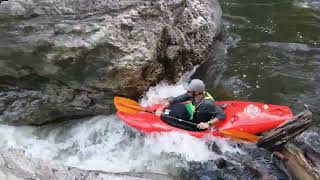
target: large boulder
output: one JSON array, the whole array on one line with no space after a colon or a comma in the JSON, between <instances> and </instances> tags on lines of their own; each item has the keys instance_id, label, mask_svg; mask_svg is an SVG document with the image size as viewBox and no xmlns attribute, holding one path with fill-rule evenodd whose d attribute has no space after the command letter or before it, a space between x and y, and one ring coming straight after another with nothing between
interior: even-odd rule
<instances>
[{"instance_id":1,"label":"large boulder","mask_svg":"<svg viewBox=\"0 0 320 180\"><path fill-rule=\"evenodd\" d=\"M219 35L221 27L221 10L217 0L53 0L10 0L1 2L0 7L0 122L17 125L22 125L26 124L39 125L54 121L100 114L106 114L113 111L112 99L114 95L122 95L130 97L138 97L151 86L164 79L174 82L185 72L204 61L209 47L214 41L215 37Z\"/></svg>"}]
</instances>

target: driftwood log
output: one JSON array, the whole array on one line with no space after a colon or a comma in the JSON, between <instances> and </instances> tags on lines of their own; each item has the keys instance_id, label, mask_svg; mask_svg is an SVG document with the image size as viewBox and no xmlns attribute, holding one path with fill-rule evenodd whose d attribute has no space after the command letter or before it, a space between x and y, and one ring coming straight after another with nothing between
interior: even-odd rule
<instances>
[{"instance_id":1,"label":"driftwood log","mask_svg":"<svg viewBox=\"0 0 320 180\"><path fill-rule=\"evenodd\" d=\"M319 156L317 157L313 157L314 154L309 154L303 151L299 148L296 146L292 144L286 144L280 151L276 151L277 154L274 156L273 161L282 171L286 173L289 178L295 180L319 180L320 178L320 171ZM276 155L280 153L280 156Z\"/></svg>"},{"instance_id":2,"label":"driftwood log","mask_svg":"<svg viewBox=\"0 0 320 180\"><path fill-rule=\"evenodd\" d=\"M287 174L290 179L305 180L315 180L320 179L320 157L318 154L314 154L305 152L293 144L291 143L297 135L301 134L304 131L311 126L312 122L312 114L309 110L305 110L295 116L290 120L281 125L277 128L271 131L266 134L258 141L257 146L268 150L272 152L272 159L275 164L283 171Z\"/></svg>"},{"instance_id":3,"label":"driftwood log","mask_svg":"<svg viewBox=\"0 0 320 180\"><path fill-rule=\"evenodd\" d=\"M275 129L271 131L266 134L258 141L257 146L260 147L267 149L271 151L275 151L283 148L283 146L289 142L293 141L296 136L300 134L312 125L312 113L308 110L306 110L302 112L293 117L291 120L287 121Z\"/></svg>"}]
</instances>

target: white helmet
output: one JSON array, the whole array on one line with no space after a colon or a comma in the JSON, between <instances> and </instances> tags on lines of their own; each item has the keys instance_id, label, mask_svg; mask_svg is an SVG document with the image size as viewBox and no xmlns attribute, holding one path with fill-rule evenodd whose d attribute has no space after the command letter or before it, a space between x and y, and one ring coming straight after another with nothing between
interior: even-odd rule
<instances>
[{"instance_id":1,"label":"white helmet","mask_svg":"<svg viewBox=\"0 0 320 180\"><path fill-rule=\"evenodd\" d=\"M198 92L204 92L205 90L205 85L203 81L199 79L195 79L191 80L189 84L188 83L185 87L184 86L185 90L189 91Z\"/></svg>"}]
</instances>

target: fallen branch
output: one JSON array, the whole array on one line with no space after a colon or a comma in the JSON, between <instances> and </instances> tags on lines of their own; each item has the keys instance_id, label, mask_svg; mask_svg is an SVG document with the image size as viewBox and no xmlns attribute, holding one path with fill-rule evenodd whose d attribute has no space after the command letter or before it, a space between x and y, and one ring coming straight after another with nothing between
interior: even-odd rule
<instances>
[{"instance_id":1,"label":"fallen branch","mask_svg":"<svg viewBox=\"0 0 320 180\"><path fill-rule=\"evenodd\" d=\"M319 180L320 178L319 170L320 168L317 164L312 162L305 154L301 149L292 144L287 144L286 146L281 149L283 150L276 152L279 153L286 158L284 159L286 160L280 160L282 159L277 157L279 156L274 156L277 158L273 158L273 162L284 172L285 172L290 179L305 180Z\"/></svg>"},{"instance_id":2,"label":"fallen branch","mask_svg":"<svg viewBox=\"0 0 320 180\"><path fill-rule=\"evenodd\" d=\"M309 154L310 158L304 152L296 146L290 143L294 140L294 138L311 126L312 122L312 114L309 110L305 110L292 118L291 120L287 121L281 125L277 128L271 131L266 134L258 141L257 146L262 147L274 153L272 157L273 161L283 172L287 174L290 179L316 180L320 178L320 163L316 163L320 157L316 155ZM312 160L310 157L319 157Z\"/></svg>"},{"instance_id":3,"label":"fallen branch","mask_svg":"<svg viewBox=\"0 0 320 180\"><path fill-rule=\"evenodd\" d=\"M289 142L291 142L296 136L300 134L304 131L311 126L312 120L312 114L309 110L305 110L292 118L291 120L287 121L275 129L271 131L265 135L258 141L257 146L260 147L273 151L280 150L283 146Z\"/></svg>"}]
</instances>

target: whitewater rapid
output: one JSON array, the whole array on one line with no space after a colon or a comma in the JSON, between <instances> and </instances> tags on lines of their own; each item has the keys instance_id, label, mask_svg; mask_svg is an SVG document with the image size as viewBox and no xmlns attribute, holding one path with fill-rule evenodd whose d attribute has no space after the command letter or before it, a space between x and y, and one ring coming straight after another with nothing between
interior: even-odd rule
<instances>
[{"instance_id":1,"label":"whitewater rapid","mask_svg":"<svg viewBox=\"0 0 320 180\"><path fill-rule=\"evenodd\" d=\"M214 160L222 156L211 151L210 142L214 141L220 148L223 152L238 153L242 153L240 149L229 144L227 140L212 137L208 137L204 139L199 139L186 134L174 132L169 133L144 135L120 121L114 114L109 116L97 116L90 119L73 120L55 125L49 125L45 127L33 127L29 126L19 127L0 125L0 148L11 148L24 150L27 156L55 162L69 166L77 167L88 170L101 170L109 172L149 172L165 174L177 174L180 169L188 169L189 162L206 162L210 160ZM161 82L157 86L150 89L141 100L141 104L146 105L159 102L168 97L178 95L184 92L182 80L175 85L169 85L165 82Z\"/></svg>"}]
</instances>

